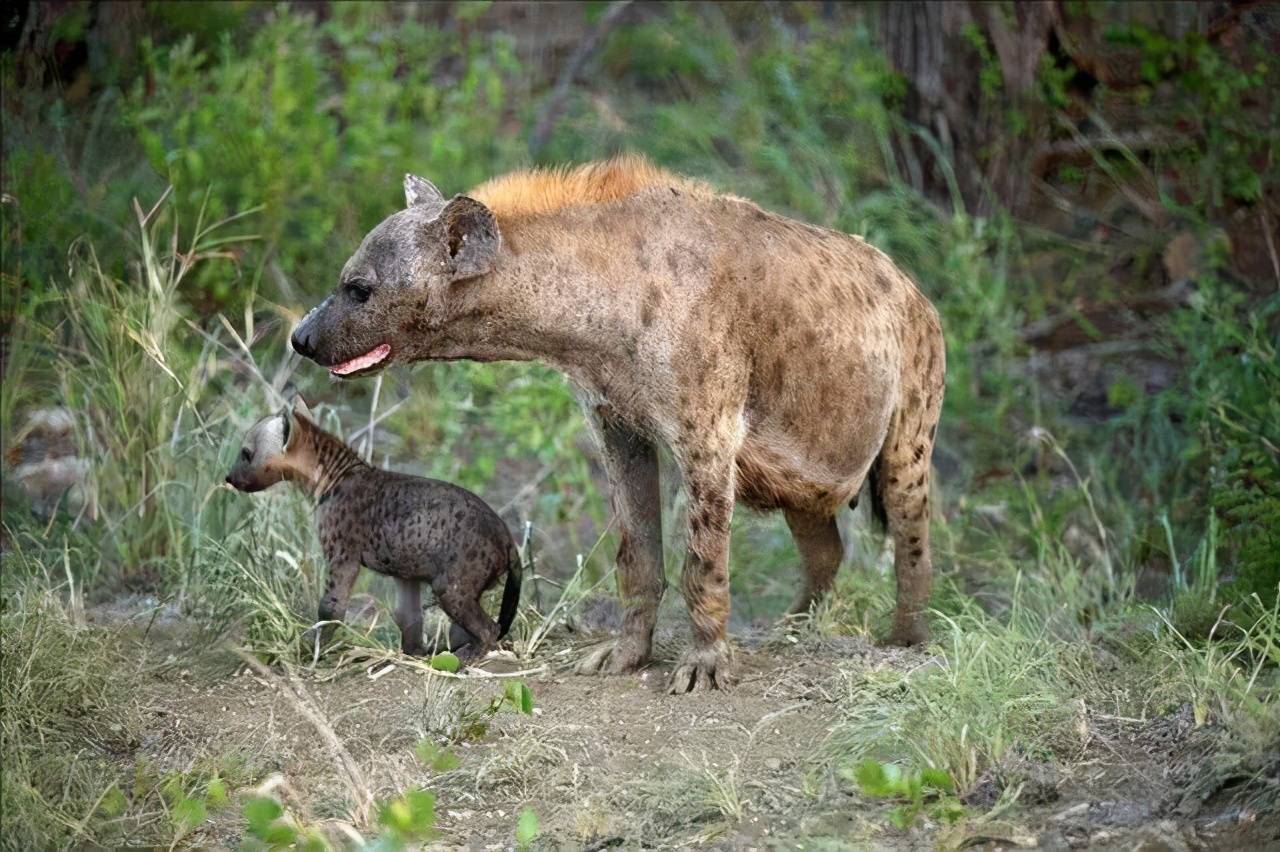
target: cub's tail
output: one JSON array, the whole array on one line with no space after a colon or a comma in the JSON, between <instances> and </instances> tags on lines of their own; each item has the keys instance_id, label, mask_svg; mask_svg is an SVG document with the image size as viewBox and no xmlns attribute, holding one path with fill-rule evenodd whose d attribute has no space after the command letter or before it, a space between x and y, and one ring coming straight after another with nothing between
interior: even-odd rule
<instances>
[{"instance_id":1,"label":"cub's tail","mask_svg":"<svg viewBox=\"0 0 1280 852\"><path fill-rule=\"evenodd\" d=\"M499 629L498 638L505 637L515 618L520 600L522 577L525 567L521 559L520 550L512 543L508 572L503 592L498 619ZM526 534L526 543L528 538Z\"/></svg>"}]
</instances>

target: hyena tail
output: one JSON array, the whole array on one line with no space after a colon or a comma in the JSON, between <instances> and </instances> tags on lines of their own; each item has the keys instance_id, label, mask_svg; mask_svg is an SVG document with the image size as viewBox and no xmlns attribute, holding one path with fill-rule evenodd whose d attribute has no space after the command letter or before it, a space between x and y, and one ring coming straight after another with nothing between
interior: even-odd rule
<instances>
[{"instance_id":1,"label":"hyena tail","mask_svg":"<svg viewBox=\"0 0 1280 852\"><path fill-rule=\"evenodd\" d=\"M879 475L880 457L876 458L868 472L867 482L869 494L871 515L877 529L883 533L887 528L888 523L882 487ZM856 508L858 501L857 495L849 506Z\"/></svg>"},{"instance_id":2,"label":"hyena tail","mask_svg":"<svg viewBox=\"0 0 1280 852\"><path fill-rule=\"evenodd\" d=\"M498 619L499 629L499 638L505 637L515 618L520 600L521 585L524 568L519 550L512 544L507 577L503 592Z\"/></svg>"}]
</instances>

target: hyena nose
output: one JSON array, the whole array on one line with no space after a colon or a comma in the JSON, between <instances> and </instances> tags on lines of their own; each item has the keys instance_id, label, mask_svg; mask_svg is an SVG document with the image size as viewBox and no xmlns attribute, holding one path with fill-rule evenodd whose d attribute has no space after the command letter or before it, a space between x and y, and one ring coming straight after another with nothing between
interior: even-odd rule
<instances>
[{"instance_id":1,"label":"hyena nose","mask_svg":"<svg viewBox=\"0 0 1280 852\"><path fill-rule=\"evenodd\" d=\"M291 343L294 350L301 355L308 358L312 358L315 354L311 335L306 330L304 325L299 325L292 334L291 339Z\"/></svg>"}]
</instances>

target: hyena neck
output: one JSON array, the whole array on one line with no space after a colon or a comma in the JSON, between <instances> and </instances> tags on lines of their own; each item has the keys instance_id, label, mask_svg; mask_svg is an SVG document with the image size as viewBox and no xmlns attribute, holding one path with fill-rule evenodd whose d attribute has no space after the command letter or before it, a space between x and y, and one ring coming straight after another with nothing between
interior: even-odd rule
<instances>
[{"instance_id":1,"label":"hyena neck","mask_svg":"<svg viewBox=\"0 0 1280 852\"><path fill-rule=\"evenodd\" d=\"M333 435L300 418L294 420L294 428L300 430L295 446L290 448L290 454L295 456L297 463L290 466L290 479L303 488L309 491L317 501L324 501L343 481L369 467L350 447Z\"/></svg>"},{"instance_id":2,"label":"hyena neck","mask_svg":"<svg viewBox=\"0 0 1280 852\"><path fill-rule=\"evenodd\" d=\"M540 361L571 375L598 370L601 364L615 360L620 353L633 352L638 330L634 311L628 301L600 297L608 270L580 261L580 255L604 257L601 234L576 232L569 239L591 249L580 251L574 245L548 249L549 234L565 232L544 222L507 224L509 237L502 261L474 291L463 308L432 332L431 357L441 359Z\"/></svg>"}]
</instances>

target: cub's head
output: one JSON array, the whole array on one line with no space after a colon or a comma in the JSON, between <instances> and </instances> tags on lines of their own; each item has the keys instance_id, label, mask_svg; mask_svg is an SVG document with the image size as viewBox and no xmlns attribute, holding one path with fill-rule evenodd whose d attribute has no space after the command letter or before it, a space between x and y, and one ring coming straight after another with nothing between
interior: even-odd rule
<instances>
[{"instance_id":1,"label":"cub's head","mask_svg":"<svg viewBox=\"0 0 1280 852\"><path fill-rule=\"evenodd\" d=\"M448 200L427 180L408 174L405 180L406 208L381 221L366 237L342 270L336 290L304 317L290 339L295 350L341 377L368 376L396 362L409 363L430 357L433 331L442 327L458 310L458 291L465 283L491 272L497 261L502 239L493 213L480 202L462 195Z\"/></svg>"},{"instance_id":2,"label":"cub's head","mask_svg":"<svg viewBox=\"0 0 1280 852\"><path fill-rule=\"evenodd\" d=\"M300 456L295 452L300 431L299 420L304 417L310 422L310 412L299 396L291 406L278 413L263 418L253 425L246 434L235 462L225 481L239 491L250 493L261 491L284 480L291 471L297 468Z\"/></svg>"}]
</instances>

